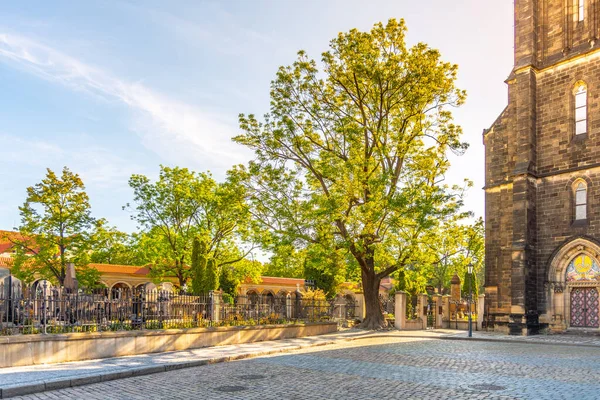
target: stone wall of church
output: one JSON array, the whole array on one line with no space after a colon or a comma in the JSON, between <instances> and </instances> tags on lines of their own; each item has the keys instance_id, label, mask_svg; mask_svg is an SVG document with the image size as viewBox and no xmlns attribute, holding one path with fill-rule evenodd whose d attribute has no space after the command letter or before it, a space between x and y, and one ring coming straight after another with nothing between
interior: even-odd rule
<instances>
[{"instance_id":1,"label":"stone wall of church","mask_svg":"<svg viewBox=\"0 0 600 400\"><path fill-rule=\"evenodd\" d=\"M514 168L514 146L510 146L514 141L513 112L514 108L509 106L496 121L493 128L484 136L486 156L486 198L485 211L486 231L485 235L486 257L486 302L489 312L508 315L510 311L511 299L510 295L512 271L512 263L511 259L513 212L512 203L513 196L511 175Z\"/></svg>"},{"instance_id":2,"label":"stone wall of church","mask_svg":"<svg viewBox=\"0 0 600 400\"><path fill-rule=\"evenodd\" d=\"M583 58L575 58L560 65L538 72L537 77L537 121L538 130L536 171L538 178L536 203L537 207L537 251L536 269L541 280L537 287L538 308L541 313L545 312L548 306L546 292L543 284L546 280L550 259L559 245L575 237L580 236L600 237L600 215L598 186L600 182L600 118L598 114L600 110L600 54L596 53ZM574 99L573 89L575 84L580 81L586 82L588 93L587 109L588 133L581 135L575 135ZM588 183L588 216L586 224L574 224L574 189L571 184L578 178L584 178Z\"/></svg>"},{"instance_id":3,"label":"stone wall of church","mask_svg":"<svg viewBox=\"0 0 600 400\"><path fill-rule=\"evenodd\" d=\"M583 167L596 165L600 160L600 54L594 54L538 73L538 147L537 173L542 176ZM587 85L588 95L587 105L588 109L588 134L575 135L574 97L573 92L575 84L581 80Z\"/></svg>"},{"instance_id":4,"label":"stone wall of church","mask_svg":"<svg viewBox=\"0 0 600 400\"><path fill-rule=\"evenodd\" d=\"M515 67L508 80L509 99L507 108L489 130L483 132L486 151L486 302L489 312L497 316L497 321L528 325L548 310L547 267L550 259L560 245L579 236L600 237L600 208L596 207L600 199L600 60L600 41L593 38L599 37L600 1L585 1L585 20L578 21L576 2L561 0L515 0ZM574 88L578 81L586 82L588 94L587 106L588 128L585 135L575 135ZM588 184L588 223L574 223L573 181L583 176Z\"/></svg>"},{"instance_id":5,"label":"stone wall of church","mask_svg":"<svg viewBox=\"0 0 600 400\"><path fill-rule=\"evenodd\" d=\"M598 184L600 180L600 167L557 175L539 179L537 194L538 229L537 261L538 269L542 282L546 282L550 267L550 262L555 252L561 245L578 237L600 238L600 188ZM587 183L588 196L587 211L587 221L574 222L573 184L578 178L583 178ZM547 311L546 288L542 285L538 285L538 307L542 313Z\"/></svg>"},{"instance_id":6,"label":"stone wall of church","mask_svg":"<svg viewBox=\"0 0 600 400\"><path fill-rule=\"evenodd\" d=\"M587 0L584 6L584 19L579 22L579 12L576 0L515 0L515 66L521 61L532 55L531 63L540 68L553 64L562 59L570 57L575 54L585 52L599 44L596 38L600 37L600 5L597 1Z\"/></svg>"}]
</instances>

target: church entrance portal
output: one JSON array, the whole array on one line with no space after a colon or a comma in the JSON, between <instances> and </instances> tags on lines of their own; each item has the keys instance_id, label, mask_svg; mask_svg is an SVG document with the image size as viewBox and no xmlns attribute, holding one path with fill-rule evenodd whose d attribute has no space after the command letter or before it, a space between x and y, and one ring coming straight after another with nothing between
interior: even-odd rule
<instances>
[{"instance_id":1,"label":"church entrance portal","mask_svg":"<svg viewBox=\"0 0 600 400\"><path fill-rule=\"evenodd\" d=\"M570 326L574 327L599 328L599 315L598 311L599 307L599 294L597 288L586 288L576 287L571 290L570 313L571 317Z\"/></svg>"}]
</instances>

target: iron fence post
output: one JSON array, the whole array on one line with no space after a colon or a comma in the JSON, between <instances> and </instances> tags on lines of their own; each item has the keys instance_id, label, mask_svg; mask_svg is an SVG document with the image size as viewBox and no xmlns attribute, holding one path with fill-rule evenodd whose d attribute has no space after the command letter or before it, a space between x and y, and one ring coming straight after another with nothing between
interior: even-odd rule
<instances>
[{"instance_id":1,"label":"iron fence post","mask_svg":"<svg viewBox=\"0 0 600 400\"><path fill-rule=\"evenodd\" d=\"M42 305L43 309L42 311L43 313L43 334L47 334L47 281L44 281L44 285L43 286L44 288Z\"/></svg>"}]
</instances>

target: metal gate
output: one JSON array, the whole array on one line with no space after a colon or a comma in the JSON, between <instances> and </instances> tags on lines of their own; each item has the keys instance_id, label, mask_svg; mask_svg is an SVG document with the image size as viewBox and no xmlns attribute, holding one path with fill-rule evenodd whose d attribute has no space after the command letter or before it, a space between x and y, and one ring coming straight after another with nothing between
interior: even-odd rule
<instances>
[{"instance_id":1,"label":"metal gate","mask_svg":"<svg viewBox=\"0 0 600 400\"><path fill-rule=\"evenodd\" d=\"M598 313L599 303L599 296L597 288L573 288L571 291L571 298L570 307L571 321L570 326L575 327L580 327L599 328L599 317Z\"/></svg>"},{"instance_id":2,"label":"metal gate","mask_svg":"<svg viewBox=\"0 0 600 400\"><path fill-rule=\"evenodd\" d=\"M435 308L435 304L432 297L428 296L427 306L426 312L427 310L426 316L427 314L427 329L435 329L435 315L436 311Z\"/></svg>"}]
</instances>

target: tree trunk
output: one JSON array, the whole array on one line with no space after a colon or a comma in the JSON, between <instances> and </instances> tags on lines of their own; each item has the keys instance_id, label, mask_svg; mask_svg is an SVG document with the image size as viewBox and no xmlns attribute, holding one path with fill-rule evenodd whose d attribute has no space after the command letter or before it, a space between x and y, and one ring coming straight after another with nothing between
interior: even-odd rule
<instances>
[{"instance_id":1,"label":"tree trunk","mask_svg":"<svg viewBox=\"0 0 600 400\"><path fill-rule=\"evenodd\" d=\"M66 269L64 265L61 265L60 273L59 276L57 276L58 283L60 288L63 288L64 286L64 282L66 278Z\"/></svg>"},{"instance_id":2,"label":"tree trunk","mask_svg":"<svg viewBox=\"0 0 600 400\"><path fill-rule=\"evenodd\" d=\"M380 279L376 277L373 258L366 261L367 265L367 271L362 270L362 278L364 298L366 313L365 319L360 325L361 328L372 330L379 330L387 327L383 314L381 303L379 299L379 293Z\"/></svg>"}]
</instances>

